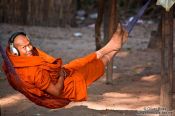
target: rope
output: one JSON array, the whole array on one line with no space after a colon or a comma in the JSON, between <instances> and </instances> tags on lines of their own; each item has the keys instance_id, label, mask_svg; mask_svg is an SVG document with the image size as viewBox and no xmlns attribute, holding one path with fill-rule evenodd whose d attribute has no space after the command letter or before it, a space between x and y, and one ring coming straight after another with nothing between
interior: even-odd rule
<instances>
[{"instance_id":1,"label":"rope","mask_svg":"<svg viewBox=\"0 0 175 116\"><path fill-rule=\"evenodd\" d=\"M4 49L3 49L1 41L0 42L0 52L2 56L2 59L3 57L5 63L7 67L7 70L10 75L8 76L7 77L8 80L12 87L18 91L22 93L28 98L32 101L36 101L34 100L37 99L37 103L36 104L40 105L41 102L42 104L42 99L40 99L40 97L34 95L28 92L25 92L25 88L23 88L22 83L12 64L9 59ZM14 80L13 82L11 81ZM9 79L10 78L12 79ZM14 85L16 86L13 86Z\"/></svg>"},{"instance_id":2,"label":"rope","mask_svg":"<svg viewBox=\"0 0 175 116\"><path fill-rule=\"evenodd\" d=\"M137 22L138 20L144 13L151 1L152 0L148 0L145 5L141 8L133 19L133 20L130 21L126 27L125 27L128 32L129 33L130 33Z\"/></svg>"},{"instance_id":3,"label":"rope","mask_svg":"<svg viewBox=\"0 0 175 116\"><path fill-rule=\"evenodd\" d=\"M16 80L14 81L15 83L16 86L17 84L16 89L21 90L20 86L21 84L21 83L20 79L15 70L7 55L4 49L3 49L1 41L0 42L0 52L2 56L3 60L4 58L4 63L6 64L8 73L11 75L14 75L9 77L14 79L12 79L12 80ZM10 81L11 79L7 79ZM8 75L7 77L9 78Z\"/></svg>"}]
</instances>

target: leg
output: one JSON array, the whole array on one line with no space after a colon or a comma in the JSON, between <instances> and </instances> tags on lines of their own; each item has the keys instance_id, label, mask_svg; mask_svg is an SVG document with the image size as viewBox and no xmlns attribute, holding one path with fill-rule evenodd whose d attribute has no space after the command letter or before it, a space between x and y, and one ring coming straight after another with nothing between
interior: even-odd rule
<instances>
[{"instance_id":1,"label":"leg","mask_svg":"<svg viewBox=\"0 0 175 116\"><path fill-rule=\"evenodd\" d=\"M128 35L128 34L119 24L117 28L117 29L113 35L111 39L104 47L97 51L96 50L97 58L97 59L101 59L105 66L117 53L118 53L121 48L123 43L127 41Z\"/></svg>"},{"instance_id":2,"label":"leg","mask_svg":"<svg viewBox=\"0 0 175 116\"><path fill-rule=\"evenodd\" d=\"M88 86L93 83L93 82L97 80L103 75L105 71L105 67L103 61L100 59L97 59L93 60L94 61L88 63L82 67L77 70L77 72L81 73L81 74L85 80L85 81L87 85Z\"/></svg>"},{"instance_id":3,"label":"leg","mask_svg":"<svg viewBox=\"0 0 175 116\"><path fill-rule=\"evenodd\" d=\"M97 57L98 59L103 57L105 55L113 51L117 51L115 50L119 51L123 44L124 43L126 42L128 37L127 37L128 35L126 31L122 28L120 24L119 24L116 31L114 33L110 41L102 48L95 53L97 53Z\"/></svg>"},{"instance_id":4,"label":"leg","mask_svg":"<svg viewBox=\"0 0 175 116\"><path fill-rule=\"evenodd\" d=\"M105 55L101 58L99 59L95 59L90 62L86 63L87 64L78 69L78 73L79 71L83 76L86 82L87 86L94 82L94 81L98 79L104 74L105 66L116 54L117 52L115 51L113 51Z\"/></svg>"},{"instance_id":5,"label":"leg","mask_svg":"<svg viewBox=\"0 0 175 116\"><path fill-rule=\"evenodd\" d=\"M113 57L118 53L117 51L113 51L109 53L100 58L105 66L106 66L108 62L110 62Z\"/></svg>"}]
</instances>

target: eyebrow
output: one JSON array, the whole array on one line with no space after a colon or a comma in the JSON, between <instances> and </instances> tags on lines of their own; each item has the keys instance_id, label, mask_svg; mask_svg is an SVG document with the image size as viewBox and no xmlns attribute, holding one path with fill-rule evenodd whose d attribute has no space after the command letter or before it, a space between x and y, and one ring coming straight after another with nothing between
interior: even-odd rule
<instances>
[{"instance_id":1,"label":"eyebrow","mask_svg":"<svg viewBox=\"0 0 175 116\"><path fill-rule=\"evenodd\" d=\"M32 43L30 41L28 44L24 45L18 43L18 44L15 45L22 46L26 46Z\"/></svg>"}]
</instances>

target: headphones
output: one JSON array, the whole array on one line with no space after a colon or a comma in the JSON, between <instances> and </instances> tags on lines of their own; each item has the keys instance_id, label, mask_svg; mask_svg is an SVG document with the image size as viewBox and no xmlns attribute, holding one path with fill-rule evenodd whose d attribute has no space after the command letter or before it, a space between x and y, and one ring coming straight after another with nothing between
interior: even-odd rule
<instances>
[{"instance_id":1,"label":"headphones","mask_svg":"<svg viewBox=\"0 0 175 116\"><path fill-rule=\"evenodd\" d=\"M15 49L14 42L15 38L19 35L24 35L30 42L29 38L28 38L26 33L24 32L17 32L13 33L9 39L8 43L9 43L10 48L10 52L15 55L19 56L20 54L20 53L16 47Z\"/></svg>"}]
</instances>

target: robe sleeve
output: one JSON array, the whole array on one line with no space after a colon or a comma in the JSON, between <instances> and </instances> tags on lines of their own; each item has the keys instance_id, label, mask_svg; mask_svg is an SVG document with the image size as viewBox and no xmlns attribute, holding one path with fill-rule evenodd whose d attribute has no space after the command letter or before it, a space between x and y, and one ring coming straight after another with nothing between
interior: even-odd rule
<instances>
[{"instance_id":1,"label":"robe sleeve","mask_svg":"<svg viewBox=\"0 0 175 116\"><path fill-rule=\"evenodd\" d=\"M51 83L50 76L47 70L38 70L35 75L34 83L36 87L40 89L40 90L44 90L48 88L49 84Z\"/></svg>"}]
</instances>

